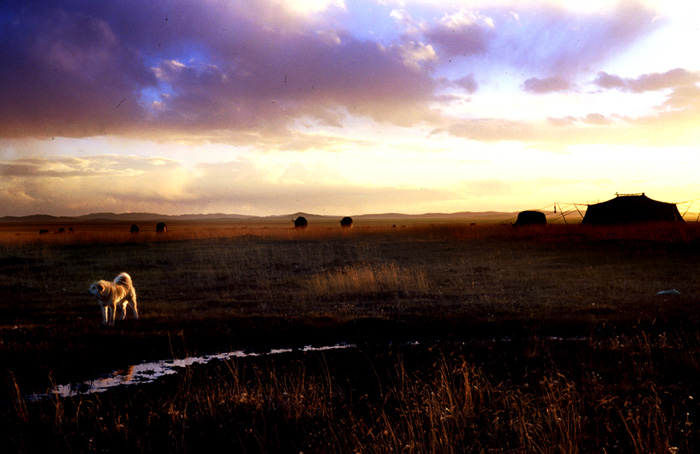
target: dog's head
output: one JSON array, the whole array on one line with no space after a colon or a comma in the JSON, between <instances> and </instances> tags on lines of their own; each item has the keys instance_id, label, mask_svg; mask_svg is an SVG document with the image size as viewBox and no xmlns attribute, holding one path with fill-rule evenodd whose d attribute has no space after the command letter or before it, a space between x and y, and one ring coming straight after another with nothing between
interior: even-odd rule
<instances>
[{"instance_id":1,"label":"dog's head","mask_svg":"<svg viewBox=\"0 0 700 454\"><path fill-rule=\"evenodd\" d=\"M88 289L88 293L95 298L99 300L103 299L107 290L107 286L106 286L104 281L98 281L92 283Z\"/></svg>"}]
</instances>

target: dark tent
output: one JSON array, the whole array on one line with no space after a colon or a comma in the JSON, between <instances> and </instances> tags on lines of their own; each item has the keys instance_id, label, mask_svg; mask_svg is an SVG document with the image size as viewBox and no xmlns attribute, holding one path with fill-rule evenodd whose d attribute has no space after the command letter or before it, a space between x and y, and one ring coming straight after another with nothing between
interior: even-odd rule
<instances>
[{"instance_id":1,"label":"dark tent","mask_svg":"<svg viewBox=\"0 0 700 454\"><path fill-rule=\"evenodd\" d=\"M656 201L647 197L643 194L617 195L614 199L589 206L581 224L594 225L626 224L633 223L676 222L684 222L675 204Z\"/></svg>"}]
</instances>

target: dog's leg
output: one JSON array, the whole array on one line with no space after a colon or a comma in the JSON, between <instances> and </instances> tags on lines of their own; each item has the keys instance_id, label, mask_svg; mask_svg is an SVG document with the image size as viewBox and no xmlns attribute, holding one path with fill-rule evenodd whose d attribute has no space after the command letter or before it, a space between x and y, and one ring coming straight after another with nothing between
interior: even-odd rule
<instances>
[{"instance_id":1,"label":"dog's leg","mask_svg":"<svg viewBox=\"0 0 700 454\"><path fill-rule=\"evenodd\" d=\"M108 324L109 316L109 306L105 305L101 305L103 320L102 324L104 325Z\"/></svg>"},{"instance_id":2,"label":"dog's leg","mask_svg":"<svg viewBox=\"0 0 700 454\"><path fill-rule=\"evenodd\" d=\"M132 291L131 298L132 306L134 313L135 319L138 319L137 300L135 291Z\"/></svg>"},{"instance_id":3,"label":"dog's leg","mask_svg":"<svg viewBox=\"0 0 700 454\"><path fill-rule=\"evenodd\" d=\"M114 301L111 306L111 325L114 325L116 316L117 305L116 301Z\"/></svg>"},{"instance_id":4,"label":"dog's leg","mask_svg":"<svg viewBox=\"0 0 700 454\"><path fill-rule=\"evenodd\" d=\"M122 303L121 302L122 314L120 320L124 320L126 316L127 308L128 303L129 303L128 299L124 299Z\"/></svg>"}]
</instances>

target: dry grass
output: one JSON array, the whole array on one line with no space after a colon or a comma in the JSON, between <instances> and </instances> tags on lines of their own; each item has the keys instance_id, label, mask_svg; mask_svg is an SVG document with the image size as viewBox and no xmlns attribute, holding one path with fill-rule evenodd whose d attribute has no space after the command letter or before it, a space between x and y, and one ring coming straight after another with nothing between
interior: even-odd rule
<instances>
[{"instance_id":1,"label":"dry grass","mask_svg":"<svg viewBox=\"0 0 700 454\"><path fill-rule=\"evenodd\" d=\"M425 293L429 289L427 278L424 272L404 269L393 263L388 264L347 266L341 269L314 275L307 279L307 289L313 294L325 297L347 295L360 296L377 294L387 292L406 292Z\"/></svg>"},{"instance_id":2,"label":"dry grass","mask_svg":"<svg viewBox=\"0 0 700 454\"><path fill-rule=\"evenodd\" d=\"M380 226L344 231L323 227L298 232L288 227L219 225L205 227L175 224L165 236L149 232L133 235L106 227L64 235L6 232L0 235L0 353L7 385L0 416L7 451L121 452L198 451L219 446L242 452L388 452L427 453L480 452L555 453L598 452L695 452L700 436L696 424L700 377L700 337L696 307L700 289L700 245L697 226L669 230L660 227L604 229L550 226L545 230L513 229L509 226L428 225ZM359 342L357 351L320 355L298 353L281 359L244 359L190 369L164 383L69 399L55 398L43 403L24 403L17 396L46 388L47 383L109 371L136 361L245 346L264 347L345 341ZM98 306L85 293L91 280L114 277L121 270L132 274L139 296L140 319L102 328ZM680 295L659 296L657 290L679 289ZM402 344L402 340L421 340L422 344Z\"/></svg>"},{"instance_id":3,"label":"dry grass","mask_svg":"<svg viewBox=\"0 0 700 454\"><path fill-rule=\"evenodd\" d=\"M533 370L527 375L504 381L493 375L496 357L479 366L465 356L470 354L468 348L450 347L444 355L444 344L418 363L403 355L416 353L409 348L360 360L370 352L352 352L334 358L319 354L295 356L291 361L258 361L232 360L219 365L195 367L166 383L161 390L123 391L113 396L52 400L25 410L24 422L6 436L7 445L29 452L48 448L66 451L116 450L120 452L181 451L211 449L251 452L302 452L425 453L486 452L537 453L621 452L644 453L695 452L698 440L693 407L687 395L651 381L636 383L591 377L595 370L569 369L566 374L557 369ZM635 361L632 356L624 356L616 368L618 373ZM45 438L32 438L32 427L47 427ZM584 349L586 354L604 354L606 350Z\"/></svg>"}]
</instances>

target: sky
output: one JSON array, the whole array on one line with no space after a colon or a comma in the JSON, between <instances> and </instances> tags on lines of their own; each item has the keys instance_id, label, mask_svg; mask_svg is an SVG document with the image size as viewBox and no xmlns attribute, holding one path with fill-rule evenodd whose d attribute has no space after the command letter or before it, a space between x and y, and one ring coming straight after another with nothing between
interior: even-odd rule
<instances>
[{"instance_id":1,"label":"sky","mask_svg":"<svg viewBox=\"0 0 700 454\"><path fill-rule=\"evenodd\" d=\"M700 3L681 0L646 1L384 0L179 0L98 2L91 0L2 0L0 14L0 216L89 214L94 212L215 213L274 215L300 212L333 215L551 209L554 203L593 203L613 198L616 193L644 193L655 200L682 203L700 198Z\"/></svg>"}]
</instances>

